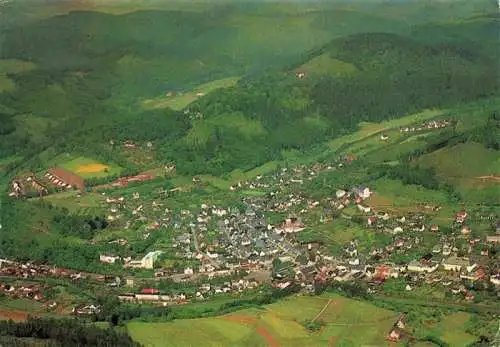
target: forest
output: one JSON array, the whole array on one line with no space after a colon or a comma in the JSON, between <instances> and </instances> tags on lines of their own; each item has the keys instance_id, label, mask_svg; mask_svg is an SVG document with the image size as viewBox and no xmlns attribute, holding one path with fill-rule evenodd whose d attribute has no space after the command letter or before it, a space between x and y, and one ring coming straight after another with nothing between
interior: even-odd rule
<instances>
[{"instance_id":1,"label":"forest","mask_svg":"<svg viewBox=\"0 0 500 347\"><path fill-rule=\"evenodd\" d=\"M219 175L237 169L250 169L267 161L282 158L282 151L292 149L304 151L322 142L356 130L360 122L378 122L403 116L428 108L443 107L488 97L498 93L498 63L486 51L495 52L495 44L487 40L481 41L481 50L470 42L483 32L483 26L498 25L497 17L482 17L480 21L455 25L443 32L439 42L425 42L419 29L409 37L391 33L360 33L337 39L283 63L284 68L269 67L242 78L235 87L214 91L179 112L168 109L146 110L116 99L115 86L128 83L116 74L116 57L110 57L110 53L124 56L120 44L129 49L142 49L138 42L121 43L106 50L101 38L89 41L88 46L75 47L75 53L60 42L54 42L53 51L68 56L68 66L59 70L47 64L47 57L37 56L38 69L7 75L17 86L16 90L0 93L1 140L0 158L21 154L25 160L11 162L7 167L9 174L23 168L35 171L42 169L45 162L38 156L41 152L57 154L77 152L106 162L111 160L132 173L142 169L108 146L110 140L154 141L157 151L157 162L175 162L179 174L190 175L206 173ZM32 39L38 29L29 27L21 35L16 31L7 32L4 57L23 59L42 49L36 45L21 46L21 42ZM320 56L354 66L354 73L338 74L329 71L312 71L303 79L297 79L294 72ZM41 123L35 130L22 119L26 113ZM487 141L494 147L495 134L490 134ZM61 16L59 25L64 26L68 18ZM189 119L190 114L200 114L200 119ZM463 27L474 28L475 24L479 29L466 32ZM208 24L202 20L199 30ZM452 28L456 34L450 39ZM44 100L52 100L50 106Z\"/></svg>"},{"instance_id":2,"label":"forest","mask_svg":"<svg viewBox=\"0 0 500 347\"><path fill-rule=\"evenodd\" d=\"M74 319L60 319L36 318L30 317L24 322L0 321L0 343L9 344L5 346L26 346L21 338L33 338L42 342L46 341L48 346L53 347L75 346L110 347L140 347L140 345L132 340L128 335L109 328L105 329L87 325Z\"/></svg>"}]
</instances>

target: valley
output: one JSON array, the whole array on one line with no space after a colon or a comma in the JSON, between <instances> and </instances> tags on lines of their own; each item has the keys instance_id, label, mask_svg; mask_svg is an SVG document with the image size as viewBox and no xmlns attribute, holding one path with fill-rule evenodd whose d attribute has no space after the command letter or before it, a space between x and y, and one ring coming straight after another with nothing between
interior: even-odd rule
<instances>
[{"instance_id":1,"label":"valley","mask_svg":"<svg viewBox=\"0 0 500 347\"><path fill-rule=\"evenodd\" d=\"M1 28L0 93L0 343L25 343L27 338L64 345L71 334L85 345L156 346L383 346L480 346L494 341L499 317L500 173L500 105L495 42L490 35L498 25L498 16L484 5L465 2L454 9L457 19L449 19L449 4L392 4L387 12L363 10L363 5L311 2L288 3L162 3L146 2L141 5L84 3L77 6L32 7L30 16L9 8L21 21ZM428 9L433 8L433 20L425 20ZM18 321L17 330L3 319ZM48 328L60 325L65 334ZM45 333L29 333L32 326Z\"/></svg>"}]
</instances>

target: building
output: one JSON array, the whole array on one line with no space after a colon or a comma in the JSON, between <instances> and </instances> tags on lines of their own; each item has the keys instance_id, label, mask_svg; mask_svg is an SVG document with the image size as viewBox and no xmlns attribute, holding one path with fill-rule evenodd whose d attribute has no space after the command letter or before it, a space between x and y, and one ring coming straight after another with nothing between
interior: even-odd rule
<instances>
[{"instance_id":1,"label":"building","mask_svg":"<svg viewBox=\"0 0 500 347\"><path fill-rule=\"evenodd\" d=\"M469 258L453 256L443 260L442 265L443 263L444 270L449 271L459 271L466 268L470 265L470 261Z\"/></svg>"},{"instance_id":2,"label":"building","mask_svg":"<svg viewBox=\"0 0 500 347\"><path fill-rule=\"evenodd\" d=\"M490 243L500 243L500 234L495 234L497 235L489 235L486 237L486 241Z\"/></svg>"},{"instance_id":3,"label":"building","mask_svg":"<svg viewBox=\"0 0 500 347\"><path fill-rule=\"evenodd\" d=\"M407 269L411 272L424 272L428 273L436 271L439 265L438 263L434 262L430 262L423 263L416 261L411 261L408 265Z\"/></svg>"},{"instance_id":4,"label":"building","mask_svg":"<svg viewBox=\"0 0 500 347\"><path fill-rule=\"evenodd\" d=\"M120 257L116 256L100 255L100 262L103 263L114 264L117 259Z\"/></svg>"},{"instance_id":5,"label":"building","mask_svg":"<svg viewBox=\"0 0 500 347\"><path fill-rule=\"evenodd\" d=\"M123 266L125 267L138 268L153 269L154 265L154 263L163 252L161 251L153 251L155 252L150 252L140 260L134 260L130 261Z\"/></svg>"},{"instance_id":6,"label":"building","mask_svg":"<svg viewBox=\"0 0 500 347\"><path fill-rule=\"evenodd\" d=\"M64 186L69 187L74 187L82 191L85 187L85 180L81 177L77 175L70 171L64 169L58 168L52 168L48 170L45 176L51 181L54 185L62 187Z\"/></svg>"}]
</instances>

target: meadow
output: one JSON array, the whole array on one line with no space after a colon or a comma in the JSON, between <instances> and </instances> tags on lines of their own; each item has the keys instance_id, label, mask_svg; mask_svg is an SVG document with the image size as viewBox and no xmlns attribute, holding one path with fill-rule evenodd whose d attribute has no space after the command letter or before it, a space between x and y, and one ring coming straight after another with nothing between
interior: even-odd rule
<instances>
[{"instance_id":1,"label":"meadow","mask_svg":"<svg viewBox=\"0 0 500 347\"><path fill-rule=\"evenodd\" d=\"M247 309L218 317L176 321L169 323L156 323L128 322L127 329L132 338L148 347L160 346L167 341L172 346L197 346L201 343L207 346L300 346L358 345L362 344L385 345L385 337L399 313L376 307L370 304L332 294L324 294L320 296L294 296L258 309ZM320 323L321 329L315 332L308 331L304 325L313 320Z\"/></svg>"}]
</instances>

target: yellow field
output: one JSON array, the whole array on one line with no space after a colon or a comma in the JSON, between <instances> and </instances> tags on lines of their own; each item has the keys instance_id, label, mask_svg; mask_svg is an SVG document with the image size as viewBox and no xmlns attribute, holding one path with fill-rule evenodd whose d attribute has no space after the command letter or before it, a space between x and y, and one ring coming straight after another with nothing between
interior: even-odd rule
<instances>
[{"instance_id":1,"label":"yellow field","mask_svg":"<svg viewBox=\"0 0 500 347\"><path fill-rule=\"evenodd\" d=\"M118 174L122 171L122 168L118 166L110 165L103 164L90 158L80 157L71 157L70 160L64 162L59 164L59 166L73 172L78 175L84 178L106 177Z\"/></svg>"},{"instance_id":2,"label":"yellow field","mask_svg":"<svg viewBox=\"0 0 500 347\"><path fill-rule=\"evenodd\" d=\"M80 165L76 167L76 172L79 173L94 173L105 172L105 170L110 168L109 166L101 164L95 163L93 164L86 164Z\"/></svg>"}]
</instances>

